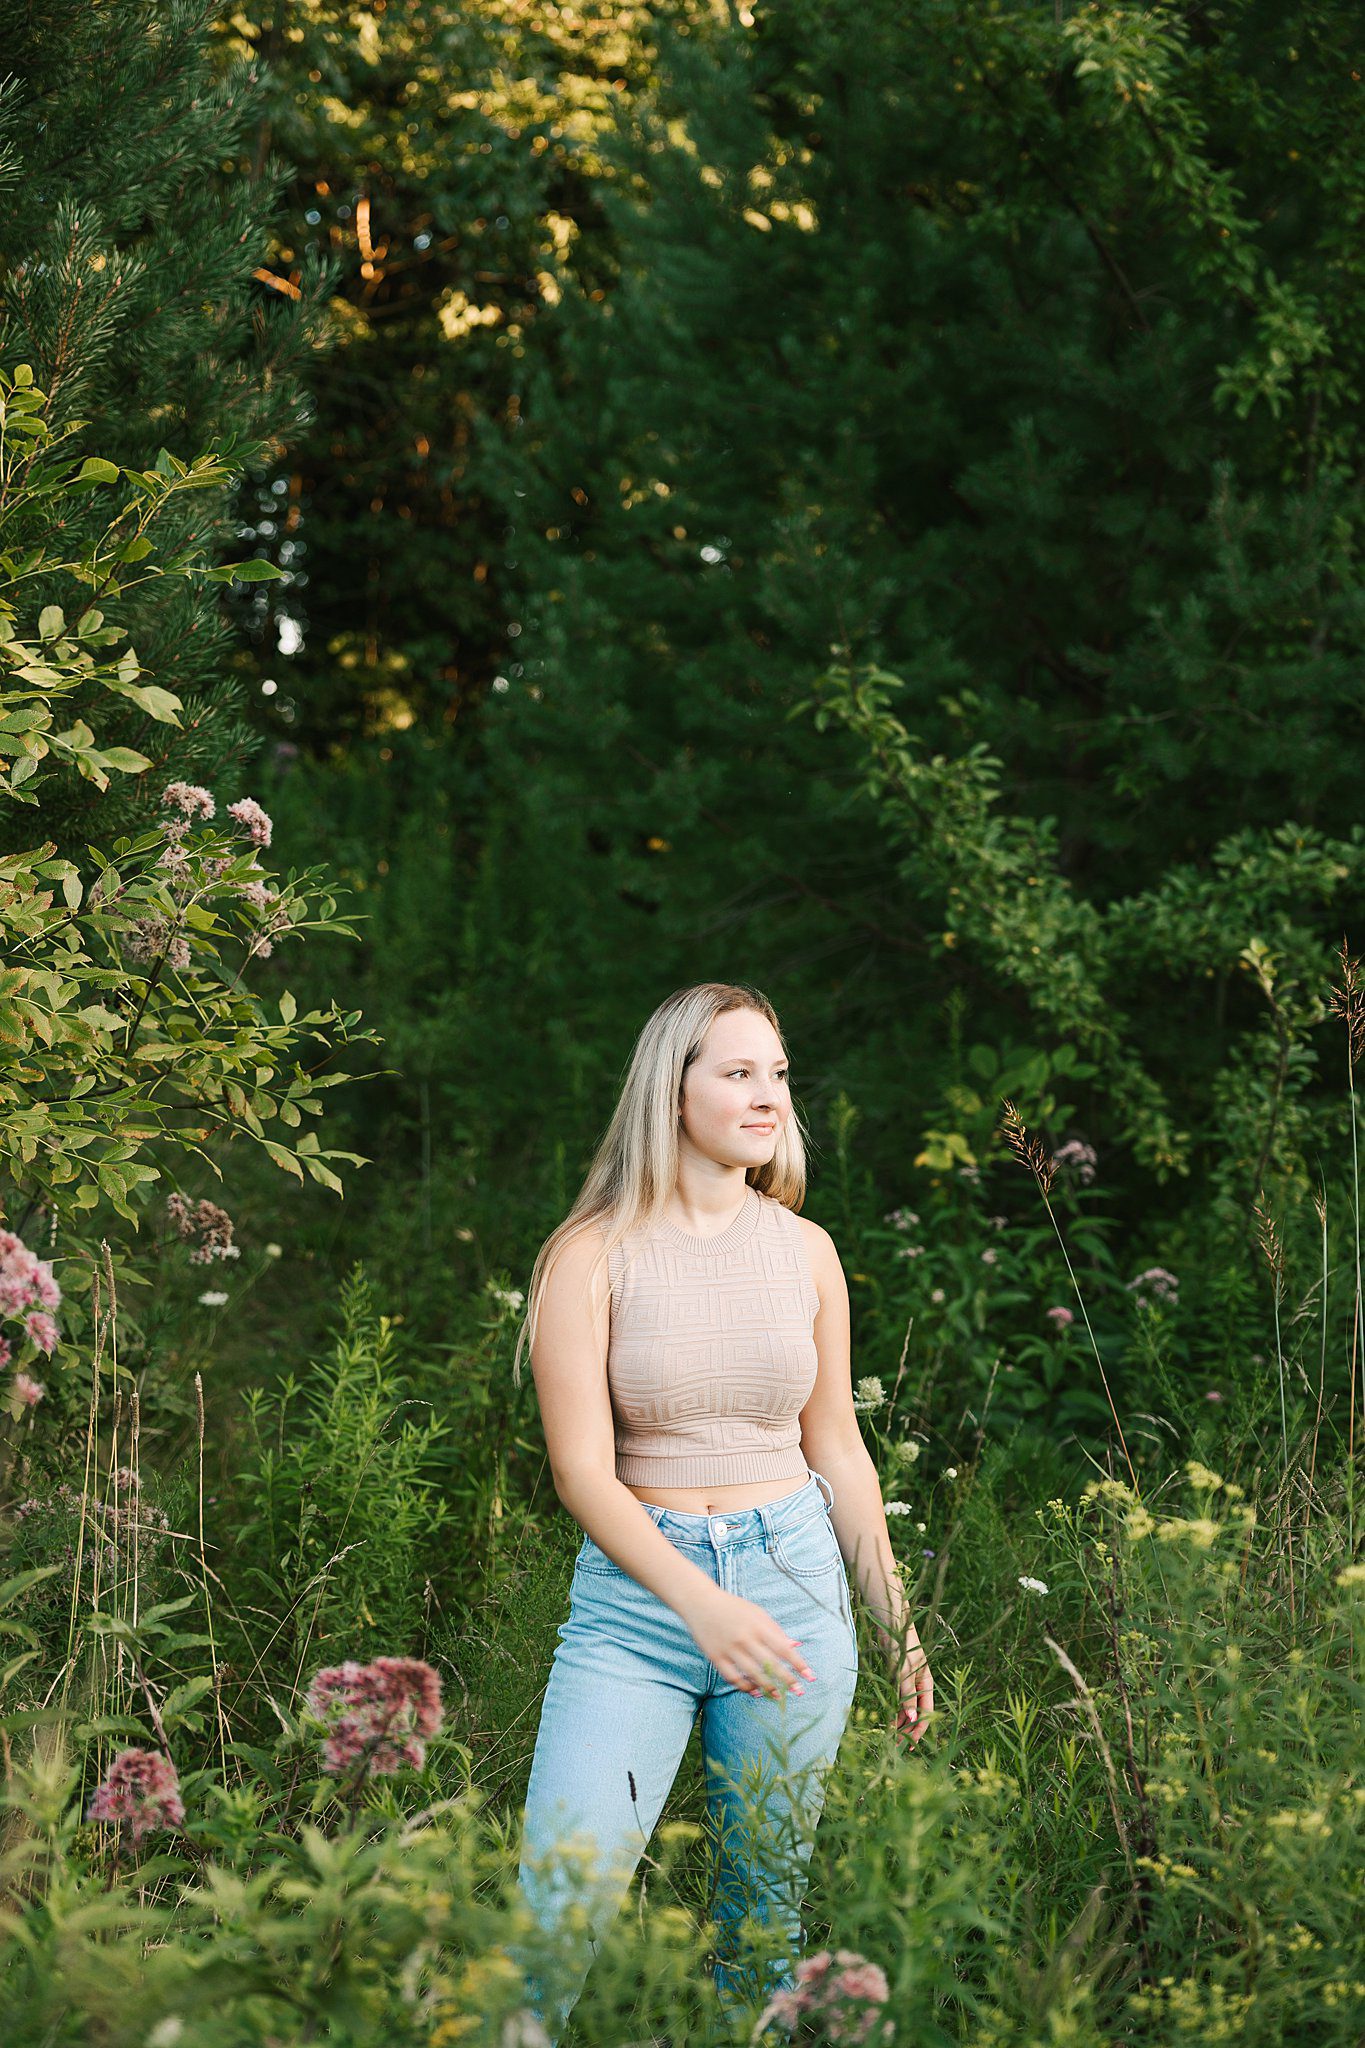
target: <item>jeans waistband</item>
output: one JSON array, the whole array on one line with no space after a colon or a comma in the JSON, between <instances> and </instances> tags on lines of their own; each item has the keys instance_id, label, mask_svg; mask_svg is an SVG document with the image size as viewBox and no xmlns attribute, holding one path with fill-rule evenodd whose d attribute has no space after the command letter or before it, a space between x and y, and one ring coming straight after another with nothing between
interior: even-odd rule
<instances>
[{"instance_id":1,"label":"jeans waistband","mask_svg":"<svg viewBox=\"0 0 1365 2048\"><path fill-rule=\"evenodd\" d=\"M674 1543L731 1548L751 1542L767 1543L774 1532L795 1529L810 1518L831 1512L835 1495L828 1479L810 1467L806 1481L791 1493L746 1509L728 1510L710 1515L671 1509L647 1501L641 1503L654 1522Z\"/></svg>"}]
</instances>

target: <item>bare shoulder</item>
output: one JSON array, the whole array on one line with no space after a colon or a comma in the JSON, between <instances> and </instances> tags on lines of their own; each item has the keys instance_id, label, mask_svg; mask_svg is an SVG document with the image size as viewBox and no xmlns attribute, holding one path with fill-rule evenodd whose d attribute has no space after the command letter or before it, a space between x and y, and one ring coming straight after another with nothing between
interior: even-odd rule
<instances>
[{"instance_id":1,"label":"bare shoulder","mask_svg":"<svg viewBox=\"0 0 1365 2048\"><path fill-rule=\"evenodd\" d=\"M844 1287L844 1277L836 1246L829 1232L815 1220L790 1211L800 1232L813 1279L822 1299Z\"/></svg>"},{"instance_id":2,"label":"bare shoulder","mask_svg":"<svg viewBox=\"0 0 1365 2048\"><path fill-rule=\"evenodd\" d=\"M604 1296L609 1284L605 1257L606 1237L600 1224L593 1222L579 1227L563 1238L555 1248L546 1271L545 1282L547 1296L552 1292L564 1303L585 1298L585 1290L590 1290L594 1302Z\"/></svg>"}]
</instances>

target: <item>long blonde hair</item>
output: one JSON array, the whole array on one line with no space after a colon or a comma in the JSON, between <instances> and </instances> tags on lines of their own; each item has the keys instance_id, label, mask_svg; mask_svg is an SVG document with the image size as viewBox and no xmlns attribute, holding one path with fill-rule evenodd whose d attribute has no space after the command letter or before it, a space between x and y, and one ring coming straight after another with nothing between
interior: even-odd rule
<instances>
[{"instance_id":1,"label":"long blonde hair","mask_svg":"<svg viewBox=\"0 0 1365 2048\"><path fill-rule=\"evenodd\" d=\"M657 1007L637 1037L616 1107L572 1208L544 1242L534 1262L528 1290L528 1306L512 1358L514 1384L521 1386L521 1357L533 1347L547 1274L562 1243L595 1226L605 1239L588 1281L622 1238L659 1220L678 1180L678 1126L685 1072L699 1055L712 1022L721 1014L746 1008L763 1016L783 1039L773 1005L754 987L709 981L674 992ZM794 1105L772 1159L746 1172L747 1183L799 1213L806 1190L806 1132Z\"/></svg>"}]
</instances>

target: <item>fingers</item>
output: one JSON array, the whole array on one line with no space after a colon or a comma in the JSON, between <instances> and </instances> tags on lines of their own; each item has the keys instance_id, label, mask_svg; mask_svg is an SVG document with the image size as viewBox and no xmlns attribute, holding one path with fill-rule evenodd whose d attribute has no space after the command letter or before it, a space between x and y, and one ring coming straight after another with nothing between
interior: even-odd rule
<instances>
[{"instance_id":1,"label":"fingers","mask_svg":"<svg viewBox=\"0 0 1365 2048\"><path fill-rule=\"evenodd\" d=\"M729 1661L730 1669L720 1666L723 1675L748 1693L778 1699L785 1689L798 1696L805 1690L801 1681L813 1681L816 1675L799 1652L799 1639L778 1638L774 1641L757 1637L750 1646L735 1653ZM749 1675L754 1671L763 1673L760 1680Z\"/></svg>"}]
</instances>

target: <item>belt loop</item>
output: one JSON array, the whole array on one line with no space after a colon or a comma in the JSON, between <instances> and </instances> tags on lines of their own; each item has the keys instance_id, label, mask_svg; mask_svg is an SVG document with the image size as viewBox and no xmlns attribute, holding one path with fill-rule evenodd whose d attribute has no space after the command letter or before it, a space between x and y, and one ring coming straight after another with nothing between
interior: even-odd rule
<instances>
[{"instance_id":1,"label":"belt loop","mask_svg":"<svg viewBox=\"0 0 1365 2048\"><path fill-rule=\"evenodd\" d=\"M827 1490L829 1498L825 1504L826 1512L831 1512L834 1502L834 1491L829 1481L821 1474L810 1467L813 1476L823 1490Z\"/></svg>"},{"instance_id":2,"label":"belt loop","mask_svg":"<svg viewBox=\"0 0 1365 2048\"><path fill-rule=\"evenodd\" d=\"M758 1503L756 1509L763 1528L765 1553L773 1547L774 1520L770 1505L766 1503Z\"/></svg>"},{"instance_id":3,"label":"belt loop","mask_svg":"<svg viewBox=\"0 0 1365 2048\"><path fill-rule=\"evenodd\" d=\"M664 1516L668 1511L658 1504L643 1502L641 1504L657 1528Z\"/></svg>"}]
</instances>

